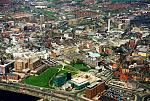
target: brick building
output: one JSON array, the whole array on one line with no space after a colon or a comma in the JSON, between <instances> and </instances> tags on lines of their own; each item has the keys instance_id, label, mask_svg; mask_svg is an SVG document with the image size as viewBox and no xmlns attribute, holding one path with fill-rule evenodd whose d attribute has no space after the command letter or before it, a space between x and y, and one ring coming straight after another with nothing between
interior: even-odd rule
<instances>
[{"instance_id":1,"label":"brick building","mask_svg":"<svg viewBox=\"0 0 150 101\"><path fill-rule=\"evenodd\" d=\"M85 91L85 97L89 99L91 99L97 95L98 94L104 91L105 89L105 83L103 82L97 82L87 87L87 89Z\"/></svg>"},{"instance_id":2,"label":"brick building","mask_svg":"<svg viewBox=\"0 0 150 101\"><path fill-rule=\"evenodd\" d=\"M19 72L23 72L24 70L24 72L28 70L34 70L42 65L41 59L37 57L36 57L32 56L34 57L24 58L24 57L20 59L18 59L16 60L14 65L15 71Z\"/></svg>"},{"instance_id":3,"label":"brick building","mask_svg":"<svg viewBox=\"0 0 150 101\"><path fill-rule=\"evenodd\" d=\"M20 78L20 76L16 74L7 74L7 77L6 75L2 75L2 81L7 81L5 80L12 81L18 81Z\"/></svg>"}]
</instances>

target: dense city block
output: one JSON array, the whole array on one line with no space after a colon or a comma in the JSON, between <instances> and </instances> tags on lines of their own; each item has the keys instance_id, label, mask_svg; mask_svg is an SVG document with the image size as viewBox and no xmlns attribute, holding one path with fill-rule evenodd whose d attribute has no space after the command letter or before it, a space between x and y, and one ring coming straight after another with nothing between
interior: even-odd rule
<instances>
[{"instance_id":1,"label":"dense city block","mask_svg":"<svg viewBox=\"0 0 150 101\"><path fill-rule=\"evenodd\" d=\"M9 95L7 91L11 91L12 94L25 94L36 98L31 99L42 101L150 101L150 25L150 0L0 0L0 90L3 94ZM7 96L0 95L0 101L8 101ZM11 95L13 101L21 101L15 98L15 95Z\"/></svg>"}]
</instances>

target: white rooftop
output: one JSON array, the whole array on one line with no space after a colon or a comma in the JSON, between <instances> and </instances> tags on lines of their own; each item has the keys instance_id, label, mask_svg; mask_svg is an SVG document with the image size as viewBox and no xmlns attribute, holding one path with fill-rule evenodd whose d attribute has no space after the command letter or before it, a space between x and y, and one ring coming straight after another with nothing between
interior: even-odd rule
<instances>
[{"instance_id":1,"label":"white rooftop","mask_svg":"<svg viewBox=\"0 0 150 101\"><path fill-rule=\"evenodd\" d=\"M81 85L88 82L88 80L84 78L79 77L71 79L72 82L78 85Z\"/></svg>"}]
</instances>

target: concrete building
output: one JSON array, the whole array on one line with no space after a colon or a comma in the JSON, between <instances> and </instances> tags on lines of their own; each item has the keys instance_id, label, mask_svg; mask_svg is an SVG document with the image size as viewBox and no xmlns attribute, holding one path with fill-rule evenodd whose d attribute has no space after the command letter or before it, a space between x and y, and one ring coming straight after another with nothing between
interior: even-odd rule
<instances>
[{"instance_id":1,"label":"concrete building","mask_svg":"<svg viewBox=\"0 0 150 101\"><path fill-rule=\"evenodd\" d=\"M20 58L15 60L15 66L14 64L15 70L15 71L22 72L28 72L30 70L34 70L42 65L41 59L35 56L31 56L33 57L29 57L25 58L26 57Z\"/></svg>"},{"instance_id":2,"label":"concrete building","mask_svg":"<svg viewBox=\"0 0 150 101\"><path fill-rule=\"evenodd\" d=\"M14 64L15 70L16 71L21 72L22 70L28 68L28 61L27 60L19 59L15 61L15 66Z\"/></svg>"},{"instance_id":3,"label":"concrete building","mask_svg":"<svg viewBox=\"0 0 150 101\"><path fill-rule=\"evenodd\" d=\"M71 79L72 80L68 82L72 85L72 88L73 86L76 90L80 90L84 88L90 84L87 79L79 77L75 78Z\"/></svg>"},{"instance_id":4,"label":"concrete building","mask_svg":"<svg viewBox=\"0 0 150 101\"><path fill-rule=\"evenodd\" d=\"M10 60L11 61L7 60L3 61L1 59L0 68L0 74L5 74L10 72L10 70L12 70L14 66L14 61Z\"/></svg>"}]
</instances>

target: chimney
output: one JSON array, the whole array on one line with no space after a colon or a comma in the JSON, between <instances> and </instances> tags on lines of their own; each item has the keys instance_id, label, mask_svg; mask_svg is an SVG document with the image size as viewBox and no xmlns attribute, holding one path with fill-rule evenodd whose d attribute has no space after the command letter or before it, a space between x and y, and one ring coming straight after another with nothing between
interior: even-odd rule
<instances>
[{"instance_id":1,"label":"chimney","mask_svg":"<svg viewBox=\"0 0 150 101\"><path fill-rule=\"evenodd\" d=\"M110 29L111 21L112 20L108 19L108 32L110 32Z\"/></svg>"}]
</instances>

